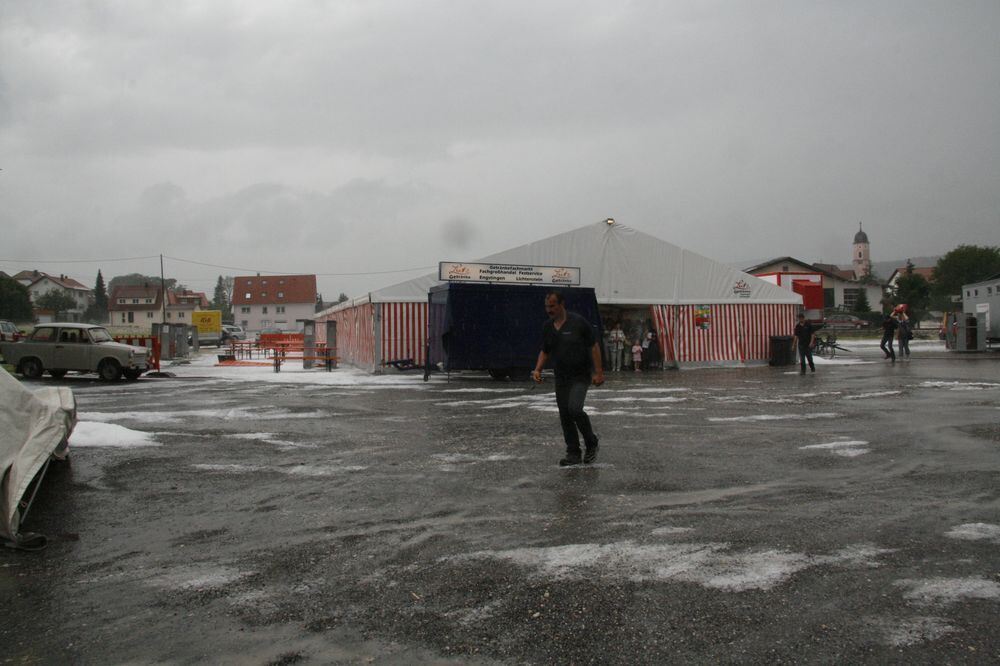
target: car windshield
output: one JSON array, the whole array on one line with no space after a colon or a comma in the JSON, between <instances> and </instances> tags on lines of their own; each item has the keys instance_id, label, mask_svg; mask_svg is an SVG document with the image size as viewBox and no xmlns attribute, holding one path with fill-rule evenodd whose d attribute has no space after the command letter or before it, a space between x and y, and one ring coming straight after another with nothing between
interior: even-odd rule
<instances>
[{"instance_id":1,"label":"car windshield","mask_svg":"<svg viewBox=\"0 0 1000 666\"><path fill-rule=\"evenodd\" d=\"M108 331L103 328L94 328L89 330L89 332L91 339L94 343L111 342L113 341L113 339Z\"/></svg>"}]
</instances>

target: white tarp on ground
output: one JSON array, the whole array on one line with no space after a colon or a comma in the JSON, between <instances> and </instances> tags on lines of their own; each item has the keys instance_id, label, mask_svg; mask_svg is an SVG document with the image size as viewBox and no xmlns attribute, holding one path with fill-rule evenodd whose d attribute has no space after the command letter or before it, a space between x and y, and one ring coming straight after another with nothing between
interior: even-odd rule
<instances>
[{"instance_id":1,"label":"white tarp on ground","mask_svg":"<svg viewBox=\"0 0 1000 666\"><path fill-rule=\"evenodd\" d=\"M52 454L64 456L66 443L76 421L75 399L70 389L62 387L49 387L31 391L6 371L0 370L0 538L16 542L21 518L19 505L32 480Z\"/></svg>"},{"instance_id":2,"label":"white tarp on ground","mask_svg":"<svg viewBox=\"0 0 1000 666\"><path fill-rule=\"evenodd\" d=\"M640 305L662 304L667 305L742 303L801 304L801 296L740 271L624 225L600 222L474 260L478 263L493 263L580 267L583 287L594 287L599 304ZM368 302L426 302L429 289L440 283L436 272L371 292L361 298L338 305L325 313ZM463 258L450 256L441 260L455 261Z\"/></svg>"}]
</instances>

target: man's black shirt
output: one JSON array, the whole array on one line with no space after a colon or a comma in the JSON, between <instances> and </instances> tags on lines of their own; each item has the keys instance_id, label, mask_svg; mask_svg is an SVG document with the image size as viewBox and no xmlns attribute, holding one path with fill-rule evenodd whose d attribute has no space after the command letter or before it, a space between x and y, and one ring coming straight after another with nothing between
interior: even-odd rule
<instances>
[{"instance_id":1,"label":"man's black shirt","mask_svg":"<svg viewBox=\"0 0 1000 666\"><path fill-rule=\"evenodd\" d=\"M592 366L591 350L594 344L594 333L588 321L581 316L567 311L566 319L561 328L557 331L552 320L547 321L543 327L543 351L553 359L556 378L558 380L575 380L590 381Z\"/></svg>"},{"instance_id":2,"label":"man's black shirt","mask_svg":"<svg viewBox=\"0 0 1000 666\"><path fill-rule=\"evenodd\" d=\"M795 327L794 334L798 339L799 344L805 346L805 348L809 348L814 332L812 325L808 321L801 323L797 323Z\"/></svg>"}]
</instances>

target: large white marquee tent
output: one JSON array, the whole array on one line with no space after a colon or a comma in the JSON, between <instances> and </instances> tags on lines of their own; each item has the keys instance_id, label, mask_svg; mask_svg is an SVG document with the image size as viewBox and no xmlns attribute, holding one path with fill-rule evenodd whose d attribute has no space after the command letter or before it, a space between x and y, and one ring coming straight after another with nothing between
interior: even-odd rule
<instances>
[{"instance_id":1,"label":"large white marquee tent","mask_svg":"<svg viewBox=\"0 0 1000 666\"><path fill-rule=\"evenodd\" d=\"M621 224L608 221L596 223L475 260L484 263L580 267L582 286L594 288L599 305L647 309L658 332L662 357L667 366L734 365L767 361L770 335L790 335L802 297L760 279ZM423 364L427 331L427 300L430 287L440 284L435 273L392 285L318 313L317 322L337 321L337 353L344 362L378 371L391 362L410 358L417 364ZM316 327L320 340L325 334L323 325Z\"/></svg>"}]
</instances>

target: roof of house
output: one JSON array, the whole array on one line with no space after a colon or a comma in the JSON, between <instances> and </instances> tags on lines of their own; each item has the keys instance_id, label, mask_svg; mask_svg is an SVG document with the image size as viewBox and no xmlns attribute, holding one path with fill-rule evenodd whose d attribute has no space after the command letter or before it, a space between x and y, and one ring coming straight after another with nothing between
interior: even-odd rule
<instances>
[{"instance_id":1,"label":"roof of house","mask_svg":"<svg viewBox=\"0 0 1000 666\"><path fill-rule=\"evenodd\" d=\"M161 307L159 285L128 285L115 287L109 296L108 303L108 311L127 310L155 310ZM119 304L119 299L125 299L127 303ZM144 299L152 299L152 303L146 303ZM139 303L132 303L133 300L139 300Z\"/></svg>"},{"instance_id":2,"label":"roof of house","mask_svg":"<svg viewBox=\"0 0 1000 666\"><path fill-rule=\"evenodd\" d=\"M209 307L209 302L206 296L203 292L195 292L188 290L183 290L178 292L167 290L167 305L176 307L193 305L199 308L206 309Z\"/></svg>"},{"instance_id":3,"label":"roof of house","mask_svg":"<svg viewBox=\"0 0 1000 666\"><path fill-rule=\"evenodd\" d=\"M820 263L817 263L812 265L822 272L827 273L832 276L847 281L855 281L856 277L853 269L842 268L836 265Z\"/></svg>"},{"instance_id":4,"label":"roof of house","mask_svg":"<svg viewBox=\"0 0 1000 666\"><path fill-rule=\"evenodd\" d=\"M83 290L90 291L90 289L76 280L65 275L52 275L37 270L29 271L25 270L16 274L13 279L20 281L27 280L30 287L40 281L47 279L66 289Z\"/></svg>"},{"instance_id":5,"label":"roof of house","mask_svg":"<svg viewBox=\"0 0 1000 666\"><path fill-rule=\"evenodd\" d=\"M934 282L934 267L913 267L913 273L920 275L925 278L928 282ZM892 282L897 276L906 272L907 268L908 267L905 266L896 268L890 276L888 282Z\"/></svg>"},{"instance_id":6,"label":"roof of house","mask_svg":"<svg viewBox=\"0 0 1000 666\"><path fill-rule=\"evenodd\" d=\"M316 304L316 275L277 275L261 276L234 276L232 302L233 306L248 305Z\"/></svg>"}]
</instances>

